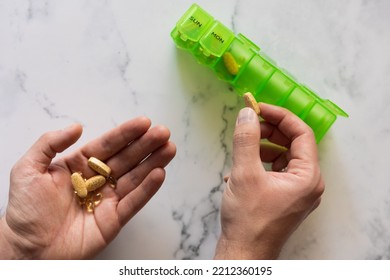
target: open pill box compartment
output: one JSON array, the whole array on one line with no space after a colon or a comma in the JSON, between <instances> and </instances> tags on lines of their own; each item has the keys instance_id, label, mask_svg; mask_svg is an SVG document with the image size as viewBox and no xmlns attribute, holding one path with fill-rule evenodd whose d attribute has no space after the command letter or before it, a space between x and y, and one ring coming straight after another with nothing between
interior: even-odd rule
<instances>
[{"instance_id":1,"label":"open pill box compartment","mask_svg":"<svg viewBox=\"0 0 390 280\"><path fill-rule=\"evenodd\" d=\"M218 21L196 4L194 4L185 13L177 23L171 34L176 46L191 52L199 62L212 68L219 78L230 83L240 95L250 91L257 101L281 106L290 110L304 121L313 129L317 143L320 141L335 121L338 116L348 117L347 113L331 101L322 99L305 85L299 83L264 54L260 52L260 48L241 34L236 35L229 29Z\"/></svg>"}]
</instances>

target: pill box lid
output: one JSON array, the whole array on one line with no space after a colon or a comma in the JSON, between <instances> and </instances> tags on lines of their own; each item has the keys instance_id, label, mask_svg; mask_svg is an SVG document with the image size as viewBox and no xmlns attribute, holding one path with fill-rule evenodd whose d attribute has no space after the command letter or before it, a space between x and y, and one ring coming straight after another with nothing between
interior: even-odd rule
<instances>
[{"instance_id":1,"label":"pill box lid","mask_svg":"<svg viewBox=\"0 0 390 280\"><path fill-rule=\"evenodd\" d=\"M184 14L179 20L176 25L174 34L184 41L189 40L195 42L199 41L202 36L204 31L208 29L209 24L213 22L214 18L204 10L196 4L193 4Z\"/></svg>"}]
</instances>

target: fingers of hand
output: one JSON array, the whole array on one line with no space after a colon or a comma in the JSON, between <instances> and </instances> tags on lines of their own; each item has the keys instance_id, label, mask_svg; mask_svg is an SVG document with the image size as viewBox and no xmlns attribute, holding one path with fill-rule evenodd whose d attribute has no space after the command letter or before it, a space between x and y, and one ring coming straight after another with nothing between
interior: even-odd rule
<instances>
[{"instance_id":1,"label":"fingers of hand","mask_svg":"<svg viewBox=\"0 0 390 280\"><path fill-rule=\"evenodd\" d=\"M111 130L107 132L98 138L90 142L83 147L82 150L83 155L87 158L93 156L100 159L100 160L104 161L111 157L127 146L130 143L137 139L141 136L147 132L151 125L151 121L145 117L139 117L134 119L130 120Z\"/></svg>"},{"instance_id":2,"label":"fingers of hand","mask_svg":"<svg viewBox=\"0 0 390 280\"><path fill-rule=\"evenodd\" d=\"M294 114L288 110L284 108L264 103L261 103L260 107L261 109L261 116L269 123L277 127L279 131L287 137L291 141L296 138L303 134L309 133L311 130L309 126L308 126Z\"/></svg>"},{"instance_id":3,"label":"fingers of hand","mask_svg":"<svg viewBox=\"0 0 390 280\"><path fill-rule=\"evenodd\" d=\"M134 141L112 157L107 161L107 165L111 167L112 171L112 176L118 179L123 175L130 171L142 162L146 158L168 142L170 135L170 131L166 127L162 126L155 126L149 130L140 137Z\"/></svg>"},{"instance_id":4,"label":"fingers of hand","mask_svg":"<svg viewBox=\"0 0 390 280\"><path fill-rule=\"evenodd\" d=\"M308 126L301 120L291 112L286 109L279 107L263 103L261 103L261 115L265 121L261 124L262 134L262 138L267 138L272 142L289 148L289 157L293 166L289 166L289 171L292 168L301 166L303 162L313 165L318 165L317 145L316 144L313 132L309 126Z\"/></svg>"},{"instance_id":5,"label":"fingers of hand","mask_svg":"<svg viewBox=\"0 0 390 280\"><path fill-rule=\"evenodd\" d=\"M162 126L157 126L149 129L150 123L148 119L144 118L138 118L136 122L133 121L127 122L116 128L106 133L101 137L91 142L85 146L79 151L67 157L65 161L69 167L71 172L81 172L85 178L90 178L98 173L108 175L117 181L116 188L103 188L99 190L105 198L121 199L138 187L153 169L158 168L163 168L169 163L176 153L176 148L174 144L169 142L170 132L168 129ZM108 171L94 168L93 158L97 158L100 164L104 165ZM88 167L86 158L90 152L92 159L90 158ZM109 156L108 159L99 158L99 156ZM110 139L110 137L118 137L115 139ZM95 146L96 151L92 150ZM127 131L132 129L136 131Z\"/></svg>"},{"instance_id":6,"label":"fingers of hand","mask_svg":"<svg viewBox=\"0 0 390 280\"><path fill-rule=\"evenodd\" d=\"M145 178L139 186L120 200L118 204L117 210L119 221L122 226L128 222L153 196L158 190L161 186L165 178L165 170L161 168L156 168L151 171Z\"/></svg>"},{"instance_id":7,"label":"fingers of hand","mask_svg":"<svg viewBox=\"0 0 390 280\"><path fill-rule=\"evenodd\" d=\"M58 153L62 152L73 144L78 140L82 133L82 128L80 124L74 124L62 130L48 132L42 135L32 147L28 150L23 159L35 164L34 168L36 168L38 172L46 172L52 160L56 155Z\"/></svg>"},{"instance_id":8,"label":"fingers of hand","mask_svg":"<svg viewBox=\"0 0 390 280\"><path fill-rule=\"evenodd\" d=\"M259 154L260 127L258 116L252 109L248 108L242 108L238 116L235 129L233 139L233 165L238 167L239 166L245 166L248 164L256 163L260 163Z\"/></svg>"},{"instance_id":9,"label":"fingers of hand","mask_svg":"<svg viewBox=\"0 0 390 280\"><path fill-rule=\"evenodd\" d=\"M320 204L322 199L321 197L325 189L325 184L323 180L321 175L319 173L319 176L317 180L317 184L313 184L315 185L311 188L311 192L310 195L312 204L310 208L308 210L308 215L317 208Z\"/></svg>"},{"instance_id":10,"label":"fingers of hand","mask_svg":"<svg viewBox=\"0 0 390 280\"><path fill-rule=\"evenodd\" d=\"M261 121L260 125L261 129L261 138L263 139L267 139L271 142L280 146L282 146L287 148L289 147L291 143L291 139L287 138L279 129L278 127L266 121Z\"/></svg>"},{"instance_id":11,"label":"fingers of hand","mask_svg":"<svg viewBox=\"0 0 390 280\"><path fill-rule=\"evenodd\" d=\"M143 161L133 169L123 175L118 181L116 192L120 200L124 197L140 186L141 184L148 176L153 170L166 167L176 154L176 146L172 142L168 142L160 147L152 153L151 152L150 156Z\"/></svg>"},{"instance_id":12,"label":"fingers of hand","mask_svg":"<svg viewBox=\"0 0 390 280\"><path fill-rule=\"evenodd\" d=\"M283 146L278 145L271 142L266 141L262 141L260 145L260 156L263 162L272 163L272 170L275 171L279 171L283 170L287 166L289 159L289 150Z\"/></svg>"}]
</instances>

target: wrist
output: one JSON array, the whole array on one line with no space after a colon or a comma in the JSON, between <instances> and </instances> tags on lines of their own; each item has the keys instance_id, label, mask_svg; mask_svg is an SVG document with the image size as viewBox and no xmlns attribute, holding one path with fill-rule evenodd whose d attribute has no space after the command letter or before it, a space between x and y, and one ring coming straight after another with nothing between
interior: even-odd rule
<instances>
[{"instance_id":1,"label":"wrist","mask_svg":"<svg viewBox=\"0 0 390 280\"><path fill-rule=\"evenodd\" d=\"M243 241L229 240L222 236L221 236L218 241L216 248L214 259L237 260L268 260L277 259L282 249L278 247L266 242L259 242L255 241L251 242Z\"/></svg>"},{"instance_id":2,"label":"wrist","mask_svg":"<svg viewBox=\"0 0 390 280\"><path fill-rule=\"evenodd\" d=\"M21 259L25 258L22 252L16 244L17 244L16 239L12 236L14 235L12 231L7 224L5 216L1 217L0 218L0 259L6 260L7 258L8 260L15 259Z\"/></svg>"}]
</instances>

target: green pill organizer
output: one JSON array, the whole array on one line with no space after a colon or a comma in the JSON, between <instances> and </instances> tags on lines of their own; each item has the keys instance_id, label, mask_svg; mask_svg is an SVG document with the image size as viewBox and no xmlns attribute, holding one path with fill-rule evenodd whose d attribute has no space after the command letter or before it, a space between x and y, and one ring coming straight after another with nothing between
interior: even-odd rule
<instances>
[{"instance_id":1,"label":"green pill organizer","mask_svg":"<svg viewBox=\"0 0 390 280\"><path fill-rule=\"evenodd\" d=\"M338 116L348 117L348 114L331 101L322 99L311 90L296 81L288 74L263 54L259 53L260 48L241 34L236 35L230 30L197 5L193 4L177 23L171 34L177 47L190 51L197 59L199 63L204 64L212 68L219 78L230 83L240 95L250 91L257 101L281 106L290 110L304 121L313 129L317 143L321 140Z\"/></svg>"}]
</instances>

